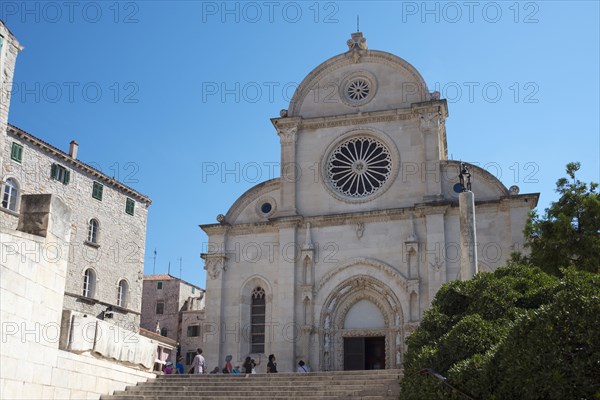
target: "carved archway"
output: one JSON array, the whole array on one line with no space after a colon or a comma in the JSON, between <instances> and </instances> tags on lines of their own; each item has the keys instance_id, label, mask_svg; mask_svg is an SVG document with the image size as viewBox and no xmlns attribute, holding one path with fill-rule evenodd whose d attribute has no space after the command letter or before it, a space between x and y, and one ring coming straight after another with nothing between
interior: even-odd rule
<instances>
[{"instance_id":1,"label":"carved archway","mask_svg":"<svg viewBox=\"0 0 600 400\"><path fill-rule=\"evenodd\" d=\"M372 337L381 336L385 337L385 368L397 368L401 365L403 348L403 333L404 315L398 298L392 289L386 284L377 279L367 275L355 275L339 284L331 292L324 303L321 313L319 334L320 348L319 370L343 370L344 363L343 342L345 337ZM351 329L345 329L344 324L349 310L357 303L365 299L378 307L384 319L384 327Z\"/></svg>"}]
</instances>

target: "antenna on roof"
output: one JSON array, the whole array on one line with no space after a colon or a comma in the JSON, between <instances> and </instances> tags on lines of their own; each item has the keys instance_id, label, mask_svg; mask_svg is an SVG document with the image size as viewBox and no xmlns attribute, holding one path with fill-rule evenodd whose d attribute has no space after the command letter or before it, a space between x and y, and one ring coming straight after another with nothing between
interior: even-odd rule
<instances>
[{"instance_id":1,"label":"antenna on roof","mask_svg":"<svg viewBox=\"0 0 600 400\"><path fill-rule=\"evenodd\" d=\"M360 32L359 25L359 15L357 15L357 32Z\"/></svg>"},{"instance_id":2,"label":"antenna on roof","mask_svg":"<svg viewBox=\"0 0 600 400\"><path fill-rule=\"evenodd\" d=\"M153 260L154 258L153 265L153 276L156 272L155 273L156 266L156 262L157 252L155 247L154 251L154 255Z\"/></svg>"},{"instance_id":3,"label":"antenna on roof","mask_svg":"<svg viewBox=\"0 0 600 400\"><path fill-rule=\"evenodd\" d=\"M170 269L171 263L169 260L168 269L168 273L170 276Z\"/></svg>"}]
</instances>

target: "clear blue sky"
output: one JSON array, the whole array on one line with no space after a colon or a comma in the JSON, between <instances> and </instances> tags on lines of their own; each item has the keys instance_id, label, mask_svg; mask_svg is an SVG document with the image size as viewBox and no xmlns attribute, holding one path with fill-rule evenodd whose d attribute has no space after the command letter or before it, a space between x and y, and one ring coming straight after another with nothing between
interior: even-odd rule
<instances>
[{"instance_id":1,"label":"clear blue sky","mask_svg":"<svg viewBox=\"0 0 600 400\"><path fill-rule=\"evenodd\" d=\"M200 2L196 1L18 2L2 0L0 15L25 48L18 58L9 121L66 151L70 140L79 140L79 157L152 198L147 228L145 273L153 273L152 252L157 249L156 273L165 273L170 260L172 274L179 276L179 257L183 258L183 279L205 287L205 274L199 254L205 250L206 237L197 224L214 222L246 190L258 182L274 177L272 163L279 162L279 140L269 120L286 107L296 85L321 62L347 50L345 42L356 28L356 15L370 48L391 52L404 58L421 72L431 91L440 90L450 105L447 129L449 152L453 158L478 163L500 178L507 187L516 184L522 193L541 192L540 211L556 198L554 187L568 161L582 161L581 180L600 180L599 73L599 7L597 1L487 2ZM218 174L207 175L217 167Z\"/></svg>"}]
</instances>

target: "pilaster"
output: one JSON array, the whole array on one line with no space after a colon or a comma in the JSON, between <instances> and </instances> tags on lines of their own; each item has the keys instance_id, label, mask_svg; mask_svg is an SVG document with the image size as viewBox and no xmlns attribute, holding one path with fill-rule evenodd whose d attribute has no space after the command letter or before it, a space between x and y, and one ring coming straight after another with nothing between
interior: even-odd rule
<instances>
[{"instance_id":1,"label":"pilaster","mask_svg":"<svg viewBox=\"0 0 600 400\"><path fill-rule=\"evenodd\" d=\"M440 200L443 198L442 193L442 185L440 161L447 159L447 153L445 129L445 119L448 115L446 101L444 100L436 100L430 102L415 104L413 106L413 111L417 113L419 117L419 126L420 130L423 135L423 150L424 160L421 167L421 177L425 183L425 188L424 201Z\"/></svg>"},{"instance_id":2,"label":"pilaster","mask_svg":"<svg viewBox=\"0 0 600 400\"><path fill-rule=\"evenodd\" d=\"M430 305L435 295L441 286L446 280L445 244L446 246L444 213L431 213L425 215L426 230L427 234L425 248L425 266L428 278L428 297L426 307Z\"/></svg>"},{"instance_id":3,"label":"pilaster","mask_svg":"<svg viewBox=\"0 0 600 400\"><path fill-rule=\"evenodd\" d=\"M280 120L276 126L278 136L280 137L281 153L280 171L281 181L280 198L278 216L287 216L296 215L296 187L297 181L302 174L298 171L298 165L296 162L296 144L298 129L298 121L293 120L282 122Z\"/></svg>"}]
</instances>

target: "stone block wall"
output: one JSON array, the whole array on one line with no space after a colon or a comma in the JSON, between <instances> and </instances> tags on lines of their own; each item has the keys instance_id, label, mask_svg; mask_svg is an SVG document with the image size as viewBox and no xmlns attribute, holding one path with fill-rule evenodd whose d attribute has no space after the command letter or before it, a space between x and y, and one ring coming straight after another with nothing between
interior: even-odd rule
<instances>
[{"instance_id":1,"label":"stone block wall","mask_svg":"<svg viewBox=\"0 0 600 400\"><path fill-rule=\"evenodd\" d=\"M68 260L60 255L68 253L70 230L70 209L55 196L24 196L22 203L25 210L19 224L19 229L36 234L4 229L0 233L0 399L97 399L102 395L154 377L153 374L99 359L90 354L80 355L59 350L63 301Z\"/></svg>"}]
</instances>

